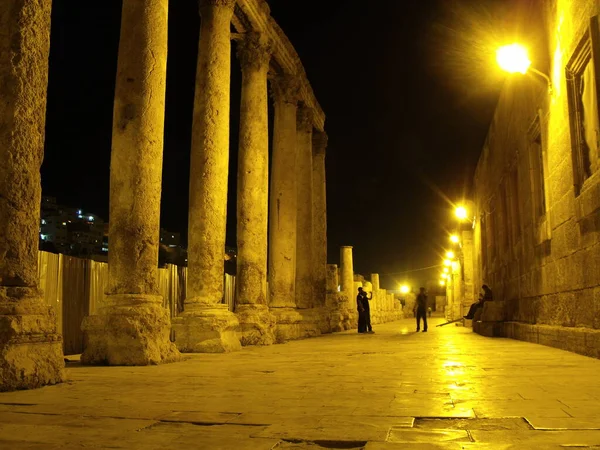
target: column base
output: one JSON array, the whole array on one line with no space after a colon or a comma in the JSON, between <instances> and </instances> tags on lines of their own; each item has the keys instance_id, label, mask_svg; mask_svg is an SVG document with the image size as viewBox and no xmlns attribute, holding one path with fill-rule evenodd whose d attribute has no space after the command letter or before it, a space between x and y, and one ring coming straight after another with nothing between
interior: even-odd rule
<instances>
[{"instance_id":1,"label":"column base","mask_svg":"<svg viewBox=\"0 0 600 450\"><path fill-rule=\"evenodd\" d=\"M239 322L238 336L242 346L257 345L272 345L275 341L274 328L276 321L275 317L270 313L269 308L265 305L250 304L248 305L237 305L235 314Z\"/></svg>"},{"instance_id":2,"label":"column base","mask_svg":"<svg viewBox=\"0 0 600 450\"><path fill-rule=\"evenodd\" d=\"M64 360L62 346L62 337L57 331L57 322L53 308L44 303L41 294L37 289L20 287L8 288L2 287L0 291L0 392L25 389L32 389L64 382Z\"/></svg>"},{"instance_id":3,"label":"column base","mask_svg":"<svg viewBox=\"0 0 600 450\"><path fill-rule=\"evenodd\" d=\"M241 347L240 340L237 333L239 325L238 318L223 304L218 304L206 306L191 304L183 305L187 310L180 316L173 319L173 329L175 333L175 343L180 352L193 353L221 353L239 351Z\"/></svg>"},{"instance_id":4,"label":"column base","mask_svg":"<svg viewBox=\"0 0 600 450\"><path fill-rule=\"evenodd\" d=\"M302 336L302 326L303 318L296 308L271 308L270 310L276 321L274 333L276 343L283 343L290 340L300 339Z\"/></svg>"},{"instance_id":5,"label":"column base","mask_svg":"<svg viewBox=\"0 0 600 450\"><path fill-rule=\"evenodd\" d=\"M86 317L81 324L84 335L85 349L81 357L82 364L95 365L115 365L134 366L153 365L178 361L181 357L175 346L169 339L171 326L168 311L162 307L162 297L154 295L132 294L116 294L107 296L108 305L100 309L98 314Z\"/></svg>"},{"instance_id":6,"label":"column base","mask_svg":"<svg viewBox=\"0 0 600 450\"><path fill-rule=\"evenodd\" d=\"M327 316L324 308L312 308L310 309L302 309L298 311L303 317L303 321L301 329L301 336L306 338L319 336L323 333L322 329L329 330L328 323L323 323Z\"/></svg>"}]
</instances>

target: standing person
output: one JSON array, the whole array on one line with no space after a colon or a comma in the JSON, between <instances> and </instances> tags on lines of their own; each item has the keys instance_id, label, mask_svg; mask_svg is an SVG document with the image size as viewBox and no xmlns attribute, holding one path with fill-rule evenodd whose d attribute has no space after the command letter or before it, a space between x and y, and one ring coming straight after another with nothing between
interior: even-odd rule
<instances>
[{"instance_id":1,"label":"standing person","mask_svg":"<svg viewBox=\"0 0 600 450\"><path fill-rule=\"evenodd\" d=\"M358 294L356 299L357 303L358 317L358 333L367 333L367 318L363 300L363 291L362 287L358 287Z\"/></svg>"},{"instance_id":2,"label":"standing person","mask_svg":"<svg viewBox=\"0 0 600 450\"><path fill-rule=\"evenodd\" d=\"M370 306L369 302L372 298L372 292L368 293L361 288L359 288L359 292L361 292L362 296L363 308L365 309L366 331L368 333L375 333L372 329L370 311Z\"/></svg>"},{"instance_id":3,"label":"standing person","mask_svg":"<svg viewBox=\"0 0 600 450\"><path fill-rule=\"evenodd\" d=\"M427 296L425 292L425 288L421 286L420 292L417 297L416 302L416 315L417 327L416 332L420 331L420 319L423 318L423 332L427 332Z\"/></svg>"}]
</instances>

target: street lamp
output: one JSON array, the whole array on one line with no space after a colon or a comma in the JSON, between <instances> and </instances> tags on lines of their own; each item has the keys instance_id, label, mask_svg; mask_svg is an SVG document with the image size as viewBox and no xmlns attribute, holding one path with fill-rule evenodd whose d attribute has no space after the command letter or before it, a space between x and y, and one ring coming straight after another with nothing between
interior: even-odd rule
<instances>
[{"instance_id":1,"label":"street lamp","mask_svg":"<svg viewBox=\"0 0 600 450\"><path fill-rule=\"evenodd\" d=\"M447 260L444 260L443 264L446 266L448 266L448 267L452 265L452 263L449 259L445 259Z\"/></svg>"},{"instance_id":2,"label":"street lamp","mask_svg":"<svg viewBox=\"0 0 600 450\"><path fill-rule=\"evenodd\" d=\"M440 282L439 282L441 286L445 286L446 282L444 280L440 280Z\"/></svg>"},{"instance_id":3,"label":"street lamp","mask_svg":"<svg viewBox=\"0 0 600 450\"><path fill-rule=\"evenodd\" d=\"M443 270L444 273L448 273L449 271L448 267L444 267Z\"/></svg>"},{"instance_id":4,"label":"street lamp","mask_svg":"<svg viewBox=\"0 0 600 450\"><path fill-rule=\"evenodd\" d=\"M446 257L449 259L454 259L455 257L455 253L452 251L447 251L446 253Z\"/></svg>"},{"instance_id":5,"label":"street lamp","mask_svg":"<svg viewBox=\"0 0 600 450\"><path fill-rule=\"evenodd\" d=\"M456 244L459 243L460 240L458 235L452 235L451 234L450 239L451 242Z\"/></svg>"},{"instance_id":6,"label":"street lamp","mask_svg":"<svg viewBox=\"0 0 600 450\"><path fill-rule=\"evenodd\" d=\"M406 294L410 292L410 290L409 286L405 285L403 285L400 287L400 291L402 294Z\"/></svg>"},{"instance_id":7,"label":"street lamp","mask_svg":"<svg viewBox=\"0 0 600 450\"><path fill-rule=\"evenodd\" d=\"M460 220L464 220L467 218L468 214L466 208L463 206L458 206L457 208L456 206L455 213L456 217Z\"/></svg>"},{"instance_id":8,"label":"street lamp","mask_svg":"<svg viewBox=\"0 0 600 450\"><path fill-rule=\"evenodd\" d=\"M549 76L531 66L531 62L526 48L519 44L514 43L512 44L503 46L498 49L496 53L496 59L500 67L504 70L510 73L518 73L525 74L529 71L542 77L547 81L549 91L552 92L552 83Z\"/></svg>"}]
</instances>

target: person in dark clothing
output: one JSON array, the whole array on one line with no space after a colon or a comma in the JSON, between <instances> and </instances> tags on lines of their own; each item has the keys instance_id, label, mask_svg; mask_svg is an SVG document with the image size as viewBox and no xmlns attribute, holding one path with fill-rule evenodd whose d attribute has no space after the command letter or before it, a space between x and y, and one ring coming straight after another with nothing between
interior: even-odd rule
<instances>
[{"instance_id":1,"label":"person in dark clothing","mask_svg":"<svg viewBox=\"0 0 600 450\"><path fill-rule=\"evenodd\" d=\"M363 290L360 286L358 289L358 294L356 299L357 303L357 308L359 317L358 318L358 333L367 333L367 316L363 301Z\"/></svg>"},{"instance_id":2,"label":"person in dark clothing","mask_svg":"<svg viewBox=\"0 0 600 450\"><path fill-rule=\"evenodd\" d=\"M365 310L366 327L367 333L374 333L373 328L372 330L370 311L370 306L369 302L372 298L372 292L368 293L360 288L359 289L362 294L362 297L363 307Z\"/></svg>"},{"instance_id":3,"label":"person in dark clothing","mask_svg":"<svg viewBox=\"0 0 600 450\"><path fill-rule=\"evenodd\" d=\"M485 301L493 301L493 295L491 289L485 283L482 287L484 294L480 294L479 301L476 303L472 304L467 315L462 317L469 320L473 319L475 314L478 309L483 308Z\"/></svg>"},{"instance_id":4,"label":"person in dark clothing","mask_svg":"<svg viewBox=\"0 0 600 450\"><path fill-rule=\"evenodd\" d=\"M420 292L417 297L416 302L416 315L417 327L416 332L420 331L420 319L423 318L423 332L427 332L428 325L427 324L427 296L425 292L425 288L421 286Z\"/></svg>"}]
</instances>

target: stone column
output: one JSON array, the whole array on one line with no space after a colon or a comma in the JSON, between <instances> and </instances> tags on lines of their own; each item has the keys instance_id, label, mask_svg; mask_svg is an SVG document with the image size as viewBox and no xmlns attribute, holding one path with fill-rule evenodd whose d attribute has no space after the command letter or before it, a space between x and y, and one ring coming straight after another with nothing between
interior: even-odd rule
<instances>
[{"instance_id":1,"label":"stone column","mask_svg":"<svg viewBox=\"0 0 600 450\"><path fill-rule=\"evenodd\" d=\"M313 212L312 193L313 184L312 169L312 114L308 108L303 107L298 110L297 133L297 161L295 170L297 175L297 215L296 286L295 295L297 308L306 309L314 307L314 293L313 224L312 216Z\"/></svg>"},{"instance_id":2,"label":"stone column","mask_svg":"<svg viewBox=\"0 0 600 450\"><path fill-rule=\"evenodd\" d=\"M296 312L295 293L297 203L296 180L296 158L297 136L296 120L299 85L296 79L290 76L282 75L272 80L271 84L274 103L274 126L269 221L269 267L268 271L269 289L269 305L277 320L276 337L278 342L299 337L299 323L303 318Z\"/></svg>"},{"instance_id":3,"label":"stone column","mask_svg":"<svg viewBox=\"0 0 600 450\"><path fill-rule=\"evenodd\" d=\"M242 70L242 84L238 170L237 221L237 297L236 314L240 323L240 336L242 345L271 345L274 341L273 327L275 318L269 312L267 297L268 205L268 164L269 160L267 72L269 67L270 48L264 37L257 33L249 33L238 44L238 55Z\"/></svg>"},{"instance_id":4,"label":"stone column","mask_svg":"<svg viewBox=\"0 0 600 450\"><path fill-rule=\"evenodd\" d=\"M312 164L313 186L312 199L313 209L313 261L314 287L315 288L314 297L318 307L325 304L326 292L327 256L327 228L326 183L325 156L328 138L325 132L313 132L313 157Z\"/></svg>"},{"instance_id":5,"label":"stone column","mask_svg":"<svg viewBox=\"0 0 600 450\"><path fill-rule=\"evenodd\" d=\"M80 361L85 364L138 365L156 364L179 359L179 353L170 340L171 327L169 313L162 305L162 298L158 293L157 277L160 215L166 76L168 0L124 0L123 4L115 96L110 177L109 273L106 303L97 313L84 319L82 327L86 335L86 347Z\"/></svg>"},{"instance_id":6,"label":"stone column","mask_svg":"<svg viewBox=\"0 0 600 450\"><path fill-rule=\"evenodd\" d=\"M37 263L39 235L41 194L40 169L43 157L50 30L51 1L40 2L36 0L5 0L0 3L0 103L0 391L35 388L60 382L64 379L61 335L57 331L56 317L53 309L46 305L38 285Z\"/></svg>"},{"instance_id":7,"label":"stone column","mask_svg":"<svg viewBox=\"0 0 600 450\"><path fill-rule=\"evenodd\" d=\"M372 321L375 320L374 324L375 323L380 323L384 321L382 308L382 304L380 292L380 285L379 274L371 274L371 280L373 296L373 304L374 308L372 308Z\"/></svg>"},{"instance_id":8,"label":"stone column","mask_svg":"<svg viewBox=\"0 0 600 450\"><path fill-rule=\"evenodd\" d=\"M352 246L342 246L340 252L341 274L341 291L345 293L350 295L350 302L354 301L352 297L356 297L357 293L354 293L354 282Z\"/></svg>"},{"instance_id":9,"label":"stone column","mask_svg":"<svg viewBox=\"0 0 600 450\"><path fill-rule=\"evenodd\" d=\"M231 37L230 30L235 0L199 0L201 22L192 132L188 240L188 268L187 297L184 303L184 313L174 323L177 347L183 352L223 352L239 350L241 346L237 334L238 320L222 301L224 292L224 266L229 150Z\"/></svg>"}]
</instances>

